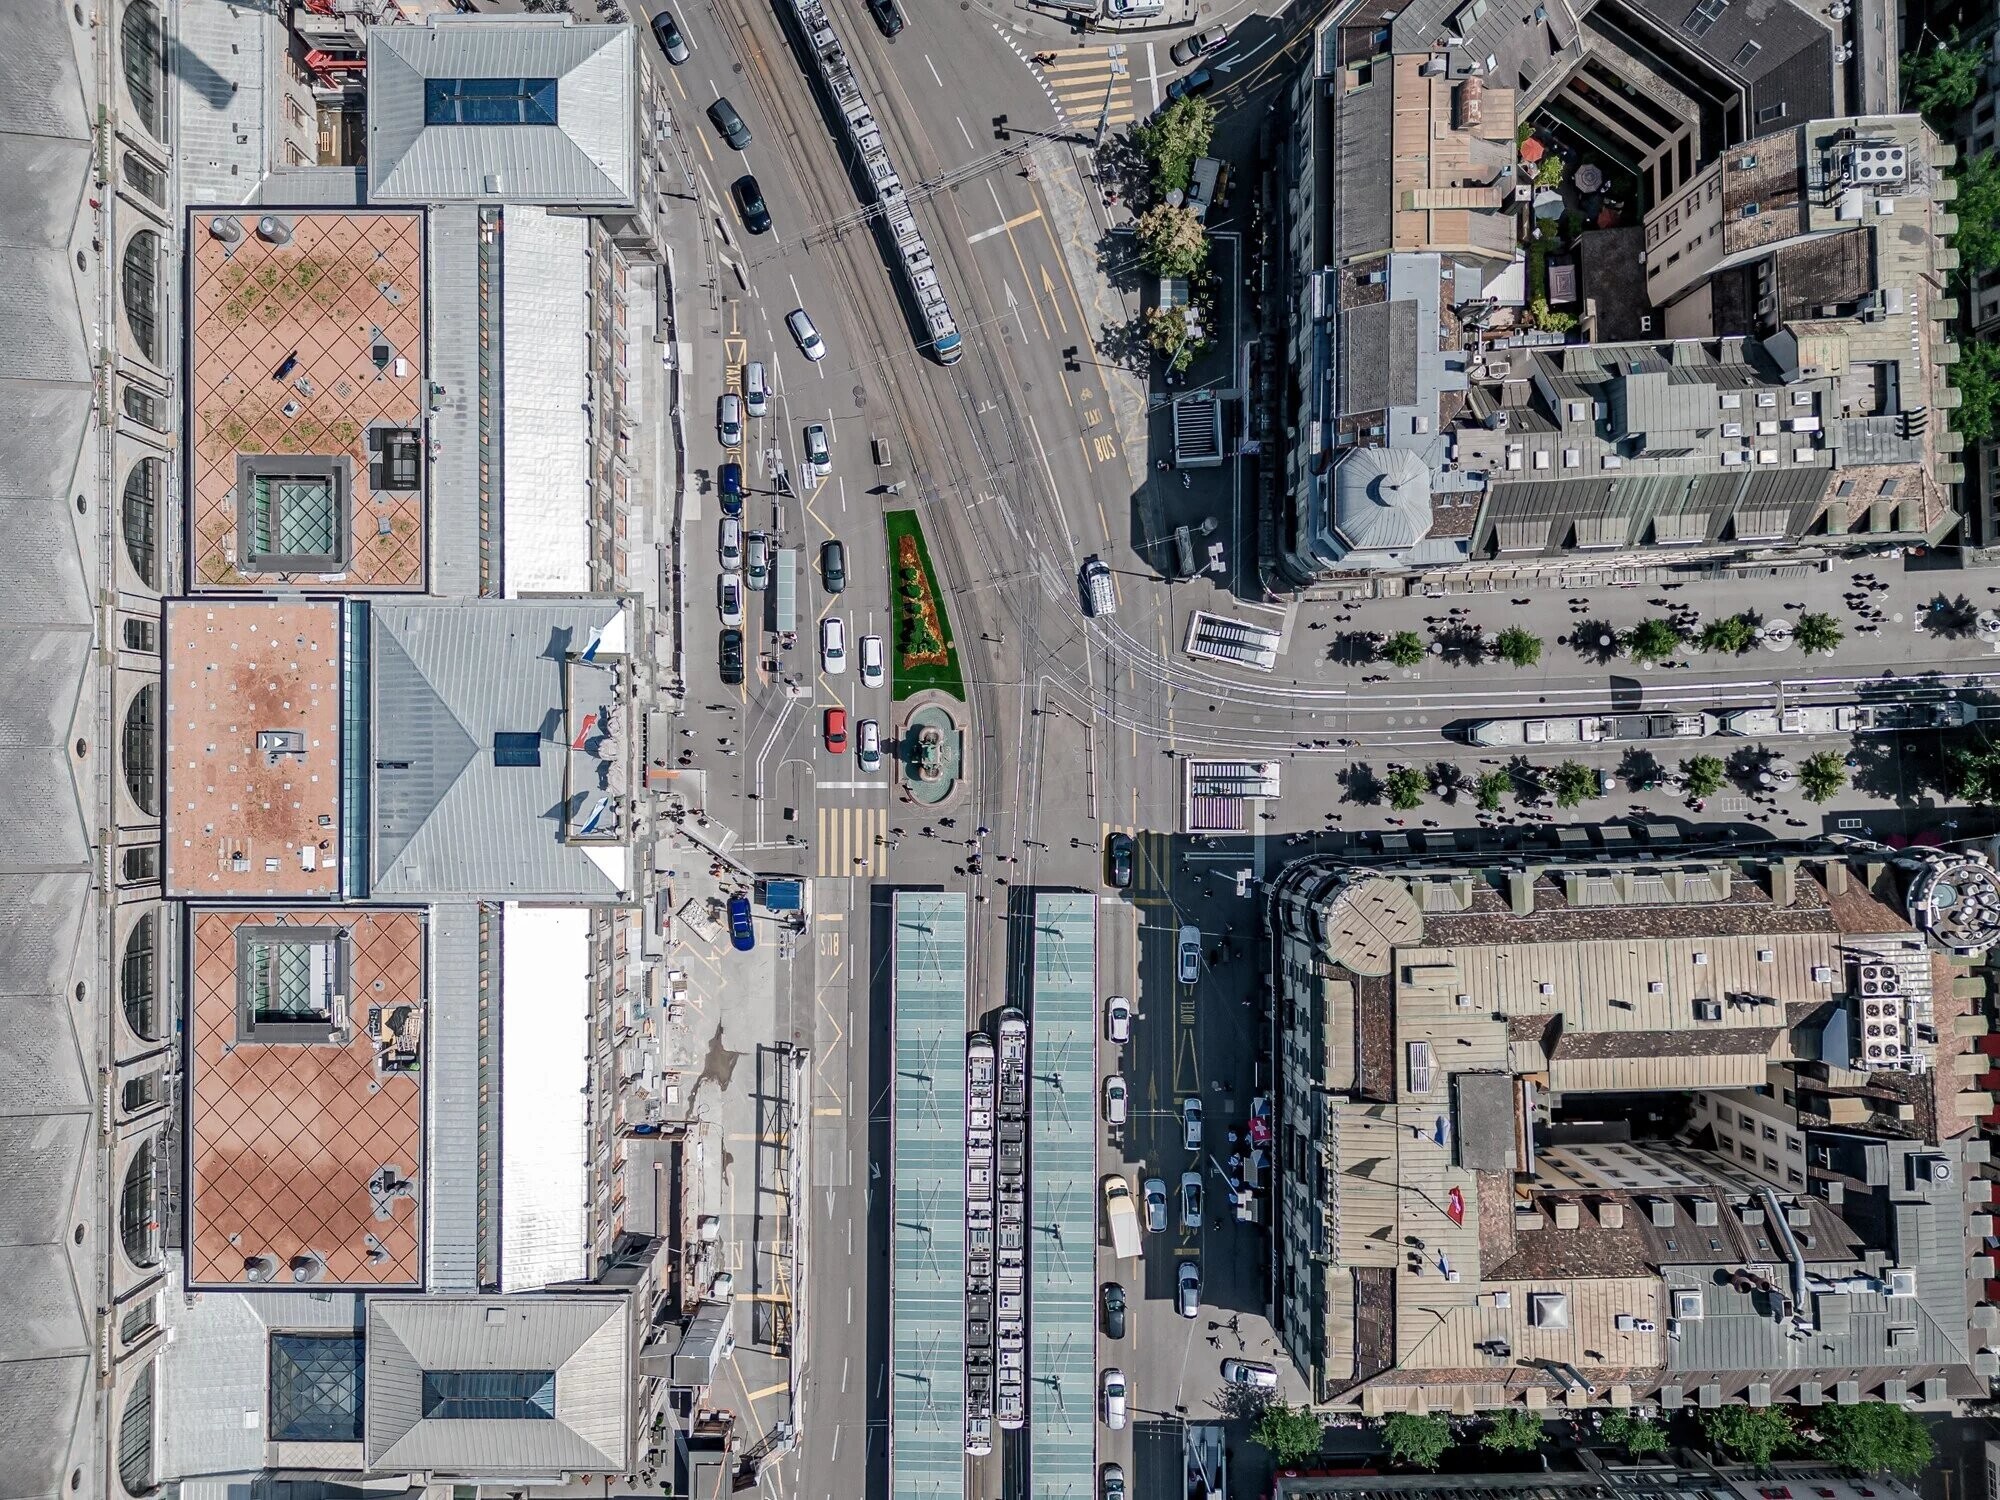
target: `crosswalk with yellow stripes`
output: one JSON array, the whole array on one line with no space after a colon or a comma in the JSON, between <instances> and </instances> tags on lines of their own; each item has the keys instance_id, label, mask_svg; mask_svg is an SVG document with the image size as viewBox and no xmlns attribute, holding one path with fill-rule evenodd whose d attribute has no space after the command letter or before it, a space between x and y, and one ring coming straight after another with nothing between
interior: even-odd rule
<instances>
[{"instance_id":1,"label":"crosswalk with yellow stripes","mask_svg":"<svg viewBox=\"0 0 2000 1500\"><path fill-rule=\"evenodd\" d=\"M1038 66L1046 90L1070 125L1094 130L1102 116L1111 128L1130 123L1136 118L1128 49L1120 45L1078 48L1059 52L1053 62Z\"/></svg>"},{"instance_id":2,"label":"crosswalk with yellow stripes","mask_svg":"<svg viewBox=\"0 0 2000 1500\"><path fill-rule=\"evenodd\" d=\"M889 808L846 805L821 805L817 810L817 866L819 878L861 877L880 878L887 874Z\"/></svg>"}]
</instances>

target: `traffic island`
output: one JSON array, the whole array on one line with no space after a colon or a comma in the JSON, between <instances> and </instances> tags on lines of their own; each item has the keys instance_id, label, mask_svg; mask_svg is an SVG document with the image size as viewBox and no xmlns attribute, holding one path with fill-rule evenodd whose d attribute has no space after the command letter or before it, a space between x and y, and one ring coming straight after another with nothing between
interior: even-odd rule
<instances>
[{"instance_id":1,"label":"traffic island","mask_svg":"<svg viewBox=\"0 0 2000 1500\"><path fill-rule=\"evenodd\" d=\"M884 513L889 575L894 596L894 626L893 699L901 703L923 692L935 692L962 702L965 698L964 683L943 595L915 510L903 509Z\"/></svg>"}]
</instances>

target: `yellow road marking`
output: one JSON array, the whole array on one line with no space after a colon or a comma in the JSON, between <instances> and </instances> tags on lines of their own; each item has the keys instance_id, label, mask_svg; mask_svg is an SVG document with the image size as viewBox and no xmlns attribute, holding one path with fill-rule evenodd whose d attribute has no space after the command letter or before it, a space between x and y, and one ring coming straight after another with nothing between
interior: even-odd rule
<instances>
[{"instance_id":1,"label":"yellow road marking","mask_svg":"<svg viewBox=\"0 0 2000 1500\"><path fill-rule=\"evenodd\" d=\"M751 1402L786 1392L789 1388L788 1383L780 1382L754 1391L749 1391L745 1394Z\"/></svg>"}]
</instances>

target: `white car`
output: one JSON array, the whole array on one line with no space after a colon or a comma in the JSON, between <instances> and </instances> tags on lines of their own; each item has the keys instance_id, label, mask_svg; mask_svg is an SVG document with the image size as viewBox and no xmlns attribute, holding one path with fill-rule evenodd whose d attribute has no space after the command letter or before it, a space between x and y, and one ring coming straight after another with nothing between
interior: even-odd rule
<instances>
[{"instance_id":1,"label":"white car","mask_svg":"<svg viewBox=\"0 0 2000 1500\"><path fill-rule=\"evenodd\" d=\"M1181 1108L1185 1149L1191 1152L1199 1151L1202 1141L1203 1105L1199 1098L1190 1096L1183 1099Z\"/></svg>"},{"instance_id":2,"label":"white car","mask_svg":"<svg viewBox=\"0 0 2000 1500\"><path fill-rule=\"evenodd\" d=\"M1106 1000L1106 1033L1108 1041L1118 1044L1128 1043L1130 1036L1131 1010L1126 996L1112 995Z\"/></svg>"},{"instance_id":3,"label":"white car","mask_svg":"<svg viewBox=\"0 0 2000 1500\"><path fill-rule=\"evenodd\" d=\"M1222 1360L1220 1370L1222 1380L1227 1383L1247 1386L1257 1390L1274 1391L1278 1388L1278 1375L1275 1367L1267 1363L1236 1358Z\"/></svg>"},{"instance_id":4,"label":"white car","mask_svg":"<svg viewBox=\"0 0 2000 1500\"><path fill-rule=\"evenodd\" d=\"M831 468L830 450L827 431L824 425L815 423L805 426L803 434L807 462L821 478L830 474Z\"/></svg>"},{"instance_id":5,"label":"white car","mask_svg":"<svg viewBox=\"0 0 2000 1500\"><path fill-rule=\"evenodd\" d=\"M795 308L786 317L787 326L802 352L808 359L817 362L825 358L826 348L811 319L803 308Z\"/></svg>"},{"instance_id":6,"label":"white car","mask_svg":"<svg viewBox=\"0 0 2000 1500\"><path fill-rule=\"evenodd\" d=\"M847 669L844 621L838 616L828 616L821 623L821 651L823 671L829 675L843 675Z\"/></svg>"},{"instance_id":7,"label":"white car","mask_svg":"<svg viewBox=\"0 0 2000 1500\"><path fill-rule=\"evenodd\" d=\"M721 623L726 627L740 628L744 621L743 589L740 576L733 572L724 572L719 576L718 589L718 604Z\"/></svg>"},{"instance_id":8,"label":"white car","mask_svg":"<svg viewBox=\"0 0 2000 1500\"><path fill-rule=\"evenodd\" d=\"M1192 1231L1201 1228L1203 1207L1202 1202L1202 1178L1198 1172L1190 1171L1183 1174L1180 1182L1181 1215L1183 1228Z\"/></svg>"},{"instance_id":9,"label":"white car","mask_svg":"<svg viewBox=\"0 0 2000 1500\"><path fill-rule=\"evenodd\" d=\"M1149 1232L1162 1232L1166 1230L1168 1221L1168 1210L1166 1188L1163 1179L1152 1177L1144 1180L1142 1187L1142 1197L1146 1226Z\"/></svg>"},{"instance_id":10,"label":"white car","mask_svg":"<svg viewBox=\"0 0 2000 1500\"><path fill-rule=\"evenodd\" d=\"M718 435L724 448L735 449L741 445L743 430L742 398L734 393L727 393L720 398L718 406Z\"/></svg>"},{"instance_id":11,"label":"white car","mask_svg":"<svg viewBox=\"0 0 2000 1500\"><path fill-rule=\"evenodd\" d=\"M862 719L857 728L857 760L860 769L865 772L873 772L879 769L881 764L881 750L879 726L875 719Z\"/></svg>"},{"instance_id":12,"label":"white car","mask_svg":"<svg viewBox=\"0 0 2000 1500\"><path fill-rule=\"evenodd\" d=\"M874 688L882 686L884 679L884 652L882 636L866 633L859 640L859 673L861 682L864 687Z\"/></svg>"},{"instance_id":13,"label":"white car","mask_svg":"<svg viewBox=\"0 0 2000 1500\"><path fill-rule=\"evenodd\" d=\"M1200 1312L1201 1276L1199 1266L1193 1259L1180 1261L1177 1276L1177 1309L1182 1316L1192 1319L1198 1317Z\"/></svg>"},{"instance_id":14,"label":"white car","mask_svg":"<svg viewBox=\"0 0 2000 1500\"><path fill-rule=\"evenodd\" d=\"M1111 1430L1121 1430L1125 1427L1128 1413L1129 1389L1123 1371L1115 1367L1107 1367L1101 1375L1101 1412L1104 1425Z\"/></svg>"},{"instance_id":15,"label":"white car","mask_svg":"<svg viewBox=\"0 0 2000 1500\"><path fill-rule=\"evenodd\" d=\"M734 572L740 570L743 560L743 535L741 522L735 517L724 517L720 523L719 540L719 554L721 567L727 571Z\"/></svg>"},{"instance_id":16,"label":"white car","mask_svg":"<svg viewBox=\"0 0 2000 1500\"><path fill-rule=\"evenodd\" d=\"M1112 1074L1106 1077L1103 1087L1105 1120L1109 1125L1120 1126L1126 1122L1128 1093L1125 1081L1121 1074Z\"/></svg>"},{"instance_id":17,"label":"white car","mask_svg":"<svg viewBox=\"0 0 2000 1500\"><path fill-rule=\"evenodd\" d=\"M752 361L745 366L743 379L745 400L749 415L754 418L761 418L767 415L769 394L764 365L761 361Z\"/></svg>"},{"instance_id":18,"label":"white car","mask_svg":"<svg viewBox=\"0 0 2000 1500\"><path fill-rule=\"evenodd\" d=\"M1183 985L1195 985L1199 980L1201 972L1201 934L1198 927L1190 925L1180 927L1177 945L1177 968L1179 980Z\"/></svg>"}]
</instances>

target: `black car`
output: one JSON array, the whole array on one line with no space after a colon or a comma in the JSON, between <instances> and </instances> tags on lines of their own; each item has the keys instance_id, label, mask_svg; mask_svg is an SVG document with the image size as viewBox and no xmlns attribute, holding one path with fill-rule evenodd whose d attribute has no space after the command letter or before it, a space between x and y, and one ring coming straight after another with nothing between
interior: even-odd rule
<instances>
[{"instance_id":1,"label":"black car","mask_svg":"<svg viewBox=\"0 0 2000 1500\"><path fill-rule=\"evenodd\" d=\"M867 0L867 9L886 38L894 38L904 27L905 21L895 0Z\"/></svg>"},{"instance_id":2,"label":"black car","mask_svg":"<svg viewBox=\"0 0 2000 1500\"><path fill-rule=\"evenodd\" d=\"M838 594L845 590L844 545L837 539L829 539L821 548L821 564L824 586L829 594Z\"/></svg>"},{"instance_id":3,"label":"black car","mask_svg":"<svg viewBox=\"0 0 2000 1500\"><path fill-rule=\"evenodd\" d=\"M770 231L772 220L754 175L745 174L732 184L733 195L746 228L751 234L760 234Z\"/></svg>"},{"instance_id":4,"label":"black car","mask_svg":"<svg viewBox=\"0 0 2000 1500\"><path fill-rule=\"evenodd\" d=\"M686 62L690 54L687 44L674 19L670 13L662 11L653 18L652 26L657 40L663 51L672 63L679 64Z\"/></svg>"},{"instance_id":5,"label":"black car","mask_svg":"<svg viewBox=\"0 0 2000 1500\"><path fill-rule=\"evenodd\" d=\"M1121 832L1112 834L1107 841L1107 860L1109 884L1116 889L1127 889L1132 885L1134 877L1134 842L1130 836Z\"/></svg>"},{"instance_id":6,"label":"black car","mask_svg":"<svg viewBox=\"0 0 2000 1500\"><path fill-rule=\"evenodd\" d=\"M1122 1339L1126 1332L1126 1295L1121 1283L1107 1282L1102 1285L1101 1298L1103 1329L1106 1337L1112 1339Z\"/></svg>"},{"instance_id":7,"label":"black car","mask_svg":"<svg viewBox=\"0 0 2000 1500\"><path fill-rule=\"evenodd\" d=\"M730 146L738 150L748 149L752 139L748 126L726 97L718 97L706 110L711 121Z\"/></svg>"},{"instance_id":8,"label":"black car","mask_svg":"<svg viewBox=\"0 0 2000 1500\"><path fill-rule=\"evenodd\" d=\"M725 685L740 685L744 680L744 634L739 628L725 628L720 632L718 648L720 679Z\"/></svg>"},{"instance_id":9,"label":"black car","mask_svg":"<svg viewBox=\"0 0 2000 1500\"><path fill-rule=\"evenodd\" d=\"M1209 68L1200 68L1170 84L1166 92L1170 101L1202 94L1212 87L1215 81L1214 75Z\"/></svg>"}]
</instances>

